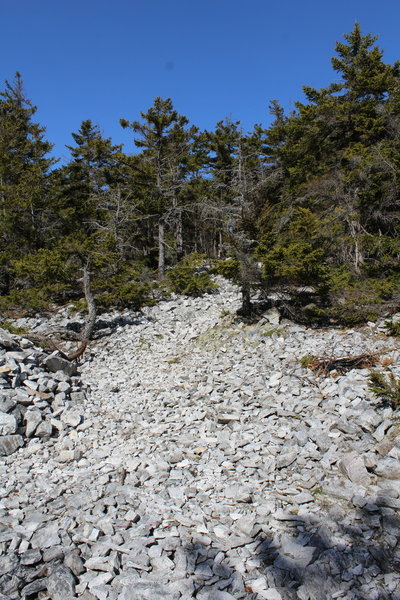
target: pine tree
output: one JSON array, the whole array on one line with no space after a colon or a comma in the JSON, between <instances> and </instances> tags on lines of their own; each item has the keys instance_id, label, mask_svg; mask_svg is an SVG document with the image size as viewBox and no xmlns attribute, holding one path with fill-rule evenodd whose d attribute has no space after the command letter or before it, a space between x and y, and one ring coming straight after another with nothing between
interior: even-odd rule
<instances>
[{"instance_id":1,"label":"pine tree","mask_svg":"<svg viewBox=\"0 0 400 600\"><path fill-rule=\"evenodd\" d=\"M286 118L280 111L276 111L276 120L268 134L276 167L280 172L280 184L275 190L275 216L268 209L264 212L270 217L262 244L264 256L277 255L273 274L290 279L290 269L285 268L291 251L298 255L293 257L298 275L302 273L301 260L306 267L310 257L305 248L315 248L315 241L320 239L320 260L327 264L321 282L330 280L331 290L336 292L341 288L345 295L349 285L390 289L390 284L367 282L369 276L382 277L382 265L390 266L389 279L394 277L394 258L399 249L395 232L399 207L399 197L397 181L396 148L398 141L398 119L394 106L398 107L399 89L399 64L388 65L383 62L381 50L375 46L376 37L363 35L357 23L352 32L336 45L336 55L332 60L332 67L342 78L325 89L304 88L307 103L296 102L296 110ZM301 239L302 251L290 240L300 214L299 209L309 211L310 222L319 223L320 235ZM273 248L278 240L281 248L280 259ZM270 259L265 258L264 269L272 268ZM374 297L369 291L365 296Z\"/></svg>"},{"instance_id":2,"label":"pine tree","mask_svg":"<svg viewBox=\"0 0 400 600\"><path fill-rule=\"evenodd\" d=\"M149 193L149 203L157 213L158 227L158 269L160 278L164 278L165 264L165 252L166 244L165 240L166 228L169 224L174 230L176 253L179 258L183 252L182 212L183 207L180 201L181 192L187 181L188 176L195 167L194 158L192 150L197 128L192 126L188 127L188 119L175 111L171 98L163 99L157 96L152 107L145 113L141 113L142 121L127 122L124 118L120 120L122 127L131 129L135 135L135 145L142 150L142 158L149 166L148 174L152 178L146 182Z\"/></svg>"},{"instance_id":3,"label":"pine tree","mask_svg":"<svg viewBox=\"0 0 400 600\"><path fill-rule=\"evenodd\" d=\"M251 313L251 289L257 279L257 273L252 254L257 238L258 219L260 207L260 189L263 184L267 172L265 150L265 131L259 126L255 126L252 133L245 135L239 123L227 120L218 122L215 131L203 133L202 137L209 150L208 162L213 203L209 208L211 215L218 215L219 219L213 221L218 237L217 252L234 258L238 266L234 276L242 289L242 314Z\"/></svg>"},{"instance_id":4,"label":"pine tree","mask_svg":"<svg viewBox=\"0 0 400 600\"><path fill-rule=\"evenodd\" d=\"M77 133L71 133L76 145L67 147L71 153L71 159L67 165L61 168L57 176L57 185L59 189L59 206L63 219L63 226L64 232L75 231L79 228L88 233L95 231L102 222L108 216L104 214L103 198L120 180L120 164L122 157L122 145L112 145L111 139L103 137L98 126L93 124L91 120L85 120Z\"/></svg>"},{"instance_id":5,"label":"pine tree","mask_svg":"<svg viewBox=\"0 0 400 600\"><path fill-rule=\"evenodd\" d=\"M0 93L0 262L1 293L7 293L11 287L11 260L28 252L32 252L50 243L52 238L53 218L51 204L48 194L48 184L49 172L55 160L47 157L53 146L44 139L45 129L33 121L36 109L27 98L24 91L21 75L17 72L13 83L6 82L5 90Z\"/></svg>"}]
</instances>

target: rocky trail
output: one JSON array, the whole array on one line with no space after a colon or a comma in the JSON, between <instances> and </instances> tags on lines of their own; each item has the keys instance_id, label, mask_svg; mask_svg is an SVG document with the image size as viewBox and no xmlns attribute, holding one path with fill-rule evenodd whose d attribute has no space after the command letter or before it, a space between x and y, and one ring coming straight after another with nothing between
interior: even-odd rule
<instances>
[{"instance_id":1,"label":"rocky trail","mask_svg":"<svg viewBox=\"0 0 400 600\"><path fill-rule=\"evenodd\" d=\"M279 319L273 309L255 325L246 325L233 319L240 302L237 288L222 282L218 292L201 298L174 298L127 317L114 331L92 343L76 373L34 347L30 341L2 333L0 343L0 600L71 600L189 600L326 600L331 599L400 600L400 428L397 412L378 405L367 388L368 369L354 369L344 374L318 375L300 365L301 357L355 355L399 347L398 340L384 336L379 328L314 330ZM400 349L385 354L393 372L400 376ZM28 324L38 331L47 326L39 320ZM59 326L68 320L60 313Z\"/></svg>"}]
</instances>

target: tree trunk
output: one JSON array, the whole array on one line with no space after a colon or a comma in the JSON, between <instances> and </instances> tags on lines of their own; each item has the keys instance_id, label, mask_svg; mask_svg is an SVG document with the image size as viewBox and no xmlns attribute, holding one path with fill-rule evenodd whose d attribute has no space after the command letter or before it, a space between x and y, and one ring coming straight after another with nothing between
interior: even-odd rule
<instances>
[{"instance_id":1,"label":"tree trunk","mask_svg":"<svg viewBox=\"0 0 400 600\"><path fill-rule=\"evenodd\" d=\"M159 248L158 249L159 253L158 258L158 266L159 278L160 280L164 279L165 269L165 225L164 221L161 216L158 223L158 244Z\"/></svg>"},{"instance_id":2,"label":"tree trunk","mask_svg":"<svg viewBox=\"0 0 400 600\"><path fill-rule=\"evenodd\" d=\"M252 313L252 308L251 297L250 286L247 282L242 284L241 290L242 300L242 305L240 311L241 316L250 317Z\"/></svg>"},{"instance_id":3,"label":"tree trunk","mask_svg":"<svg viewBox=\"0 0 400 600\"><path fill-rule=\"evenodd\" d=\"M82 280L84 293L87 304L88 310L88 314L87 321L83 330L82 335L82 341L87 342L91 338L95 325L97 315L96 310L94 298L91 290L90 279L90 262L88 261L83 267L83 276Z\"/></svg>"},{"instance_id":4,"label":"tree trunk","mask_svg":"<svg viewBox=\"0 0 400 600\"><path fill-rule=\"evenodd\" d=\"M179 208L177 211L176 232L176 245L177 259L178 261L182 259L184 255L183 248L183 233L182 216L182 212Z\"/></svg>"}]
</instances>

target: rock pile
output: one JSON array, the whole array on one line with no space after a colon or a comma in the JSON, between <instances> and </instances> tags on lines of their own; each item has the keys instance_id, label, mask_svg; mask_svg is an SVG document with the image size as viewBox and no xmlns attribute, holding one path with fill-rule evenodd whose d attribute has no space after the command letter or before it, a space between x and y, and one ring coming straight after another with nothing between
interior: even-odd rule
<instances>
[{"instance_id":1,"label":"rock pile","mask_svg":"<svg viewBox=\"0 0 400 600\"><path fill-rule=\"evenodd\" d=\"M81 420L79 407L82 403L84 397L79 378L75 376L77 372L77 367L60 357L57 352L48 355L38 350L30 340L9 335L5 330L0 329L0 456L9 456L24 444L24 440L35 437L46 440L64 430L79 424Z\"/></svg>"},{"instance_id":2,"label":"rock pile","mask_svg":"<svg viewBox=\"0 0 400 600\"><path fill-rule=\"evenodd\" d=\"M148 309L129 326L119 326L113 335L96 341L80 370L88 392L74 404L43 418L62 421L62 414L79 406L80 423L59 428L57 437L36 436L8 457L0 468L0 594L1 598L112 600L198 599L203 600L322 600L337 598L367 600L400 599L400 547L398 543L400 496L400 439L396 413L389 407L377 407L367 390L367 370L353 370L344 375L316 376L299 364L303 355L359 354L397 345L374 329L315 331L286 322L278 324L275 312L251 327L235 322L233 315L239 304L238 291L226 283L217 294L197 299L176 298ZM394 372L399 375L399 350L386 355ZM78 381L72 377L70 395L77 393Z\"/></svg>"}]
</instances>

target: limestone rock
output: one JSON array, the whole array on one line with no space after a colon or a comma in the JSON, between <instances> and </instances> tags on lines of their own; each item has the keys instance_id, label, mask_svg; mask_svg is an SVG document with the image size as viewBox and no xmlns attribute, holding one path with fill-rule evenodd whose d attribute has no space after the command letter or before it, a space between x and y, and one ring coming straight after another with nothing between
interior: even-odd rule
<instances>
[{"instance_id":1,"label":"limestone rock","mask_svg":"<svg viewBox=\"0 0 400 600\"><path fill-rule=\"evenodd\" d=\"M370 476L365 466L363 459L355 453L349 453L344 456L340 462L339 466L343 474L352 482L364 486L368 486L371 480Z\"/></svg>"},{"instance_id":2,"label":"limestone rock","mask_svg":"<svg viewBox=\"0 0 400 600\"><path fill-rule=\"evenodd\" d=\"M13 336L13 348L0 347L0 365L7 366L0 374L0 413L14 417L18 429L8 437L27 441L18 452L5 453L0 461L0 599L15 600L25 596L89 600L204 599L225 600L324 600L330 596L355 600L400 597L400 576L387 570L399 563L397 512L400 506L400 451L396 434L396 411L374 407L367 392L367 369L326 377L305 370L299 362L304 355L337 356L382 350L386 343L374 329L316 330L284 321L285 335L265 335L268 327L259 323L246 325L222 314L234 315L240 304L240 290L221 279L217 293L199 298L174 297L138 312L112 313L99 317L99 326L108 334L93 341L89 359L80 365L80 376L59 370L49 373L43 352ZM19 326L48 330L53 326L79 332L85 319L62 309L48 320L41 317L23 319ZM396 359L391 366L398 377L400 373Z\"/></svg>"},{"instance_id":3,"label":"limestone rock","mask_svg":"<svg viewBox=\"0 0 400 600\"><path fill-rule=\"evenodd\" d=\"M2 412L0 412L0 436L10 435L15 433L17 429L17 423L15 418L13 415Z\"/></svg>"},{"instance_id":4,"label":"limestone rock","mask_svg":"<svg viewBox=\"0 0 400 600\"><path fill-rule=\"evenodd\" d=\"M75 580L71 571L66 567L61 565L54 569L51 574L47 578L47 589L53 600L66 600L75 596Z\"/></svg>"},{"instance_id":5,"label":"limestone rock","mask_svg":"<svg viewBox=\"0 0 400 600\"><path fill-rule=\"evenodd\" d=\"M69 376L74 376L77 372L77 368L76 364L69 361L59 356L57 351L44 358L43 362L44 366L50 371L55 373L59 371L63 372Z\"/></svg>"},{"instance_id":6,"label":"limestone rock","mask_svg":"<svg viewBox=\"0 0 400 600\"><path fill-rule=\"evenodd\" d=\"M12 454L22 446L23 446L23 439L21 435L5 435L0 437L0 456L7 456Z\"/></svg>"},{"instance_id":7,"label":"limestone rock","mask_svg":"<svg viewBox=\"0 0 400 600\"><path fill-rule=\"evenodd\" d=\"M0 347L2 347L8 350L13 350L18 348L18 344L17 343L10 335L7 331L1 328L0 329Z\"/></svg>"}]
</instances>

